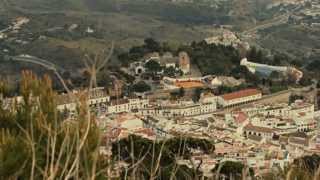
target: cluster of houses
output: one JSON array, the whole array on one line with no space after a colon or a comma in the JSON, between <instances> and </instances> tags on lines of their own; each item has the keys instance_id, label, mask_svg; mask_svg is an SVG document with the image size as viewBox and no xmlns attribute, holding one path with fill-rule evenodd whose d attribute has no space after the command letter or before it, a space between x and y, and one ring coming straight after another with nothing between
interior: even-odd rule
<instances>
[{"instance_id":1,"label":"cluster of houses","mask_svg":"<svg viewBox=\"0 0 320 180\"><path fill-rule=\"evenodd\" d=\"M111 140L115 141L133 134L152 140L170 138L174 136L185 136L215 141L215 152L209 156L198 150L194 150L191 159L179 159L178 163L190 166L195 165L199 165L201 171L205 173L208 178L212 176L211 170L218 164L224 161L234 161L244 163L255 170L256 175L261 175L269 169L273 167L284 167L297 158L307 154L320 153L320 137L316 130L317 124L316 120L317 116L313 104L307 103L299 100L291 104L280 104L274 105L258 104L233 110L229 113L219 114L214 112L206 114L206 113L193 116L165 116L156 113L146 114L139 114L133 112L113 114L107 116L100 119L102 129L106 132L106 136ZM204 93L202 101L209 101L218 98ZM186 102L180 102L180 108L187 107Z\"/></svg>"},{"instance_id":2,"label":"cluster of houses","mask_svg":"<svg viewBox=\"0 0 320 180\"><path fill-rule=\"evenodd\" d=\"M320 21L319 14L320 16L319 8L320 10L320 5L319 1L315 0L302 0L304 1L300 1L300 3L301 5L307 7L303 9L290 15L288 19L288 23L297 25L301 25L307 27L316 28L320 27Z\"/></svg>"},{"instance_id":3,"label":"cluster of houses","mask_svg":"<svg viewBox=\"0 0 320 180\"><path fill-rule=\"evenodd\" d=\"M262 92L256 89L248 89L226 94L220 96L216 96L209 92L202 93L198 102L194 102L193 100L187 98L178 100L164 99L159 99L151 100L147 98L136 97L132 98L121 98L111 99L105 88L94 88L90 90L82 90L74 91L70 94L59 94L57 97L57 109L61 112L67 112L71 115L75 115L80 104L84 102L94 111L103 114L108 115L126 113L131 113L142 116L152 116L172 118L173 117L189 117L210 114L215 112L221 108L236 107L240 105L247 104L258 100L262 98ZM23 99L20 95L12 98L5 98L2 105L8 109L14 105L23 103Z\"/></svg>"},{"instance_id":4,"label":"cluster of houses","mask_svg":"<svg viewBox=\"0 0 320 180\"><path fill-rule=\"evenodd\" d=\"M209 155L195 149L190 160L180 159L177 163L189 166L196 164L200 166L200 170L209 177L213 175L211 170L218 164L224 161L235 161L245 163L254 169L257 174L262 174L266 170L276 166L283 167L297 158L307 154L320 153L320 137L317 131L317 120L319 113L315 111L313 104L298 100L290 104L261 104L259 100L263 98L262 92L257 89L247 89L217 96L208 92L202 93L198 103L185 99L176 100L160 99L152 100L144 98L131 98L111 99L104 88L96 88L89 91L75 91L72 95L62 94L57 97L59 111L76 111L78 104L76 97L84 96L88 106L95 110L99 110L97 120L99 127L103 132L105 141L112 142L125 138L132 134L152 140L164 139L176 136L182 136L213 140L215 144L215 151ZM111 153L109 148L104 150L107 154ZM232 111L223 112L231 107Z\"/></svg>"},{"instance_id":5,"label":"cluster of houses","mask_svg":"<svg viewBox=\"0 0 320 180\"><path fill-rule=\"evenodd\" d=\"M250 47L249 43L241 41L234 32L230 31L231 30L224 29L221 35L210 37L206 38L205 41L207 44L211 44L227 46L231 46L235 48L242 48L249 51Z\"/></svg>"},{"instance_id":6,"label":"cluster of houses","mask_svg":"<svg viewBox=\"0 0 320 180\"><path fill-rule=\"evenodd\" d=\"M149 62L150 61L154 61L159 63L161 67L166 68L173 68L178 71L179 70L181 70L184 75L189 74L190 74L191 70L190 59L189 55L186 52L182 51L176 56L169 52L165 52L164 54L160 55L160 53L156 52L150 53L146 55L145 56L142 61L139 61L131 63L129 68L130 72L134 75L140 75L146 72L146 69L145 64ZM158 73L163 74L163 69L162 71Z\"/></svg>"},{"instance_id":7,"label":"cluster of houses","mask_svg":"<svg viewBox=\"0 0 320 180\"><path fill-rule=\"evenodd\" d=\"M232 93L224 94L220 96L216 96L213 94L208 92L202 93L198 103L190 99L175 100L161 99L151 101L147 98L136 97L132 98L121 98L111 99L104 88L95 88L89 91L74 91L72 95L68 94L60 94L58 97L58 104L57 109L62 112L65 111L71 112L75 114L79 103L75 97L81 97L81 95L88 95L87 104L91 107L97 109L102 109L103 113L110 114L129 113L133 113L145 116L175 117L186 117L212 113L218 110L218 107L225 108L234 107L250 103L258 100L262 98L262 92L256 89L248 89L237 91Z\"/></svg>"},{"instance_id":8,"label":"cluster of houses","mask_svg":"<svg viewBox=\"0 0 320 180\"><path fill-rule=\"evenodd\" d=\"M148 116L169 117L167 118L174 117L187 117L211 113L215 112L217 109L217 105L216 96L213 96L215 95L208 93L210 94L202 94L201 98L200 98L199 102L195 103L191 100L185 100L174 102L170 102L170 100L162 101L160 101L150 104L150 106L139 110L139 114L144 116Z\"/></svg>"},{"instance_id":9,"label":"cluster of houses","mask_svg":"<svg viewBox=\"0 0 320 180\"><path fill-rule=\"evenodd\" d=\"M17 32L22 28L22 26L28 23L29 23L30 19L25 17L19 17L15 19L10 26L2 30L0 30L0 39L4 39L7 38L7 33L5 32L9 32L8 31L16 33Z\"/></svg>"},{"instance_id":10,"label":"cluster of houses","mask_svg":"<svg viewBox=\"0 0 320 180\"><path fill-rule=\"evenodd\" d=\"M314 104L306 103L300 100L298 100L293 103L289 105L285 104L270 105L249 107L243 108L240 112L235 112L236 116L245 116L245 118L250 119L250 124L245 125L245 127L256 126L267 128L274 134L286 134L291 133L297 131L302 132L306 132L311 131L317 128L317 123L314 117L315 117ZM241 123L245 123L245 120L241 120L237 125L240 125Z\"/></svg>"}]
</instances>

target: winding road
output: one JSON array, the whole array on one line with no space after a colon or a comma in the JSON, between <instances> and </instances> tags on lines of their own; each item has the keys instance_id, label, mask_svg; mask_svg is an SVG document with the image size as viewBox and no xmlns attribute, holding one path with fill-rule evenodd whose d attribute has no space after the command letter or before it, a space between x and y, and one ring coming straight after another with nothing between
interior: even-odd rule
<instances>
[{"instance_id":1,"label":"winding road","mask_svg":"<svg viewBox=\"0 0 320 180\"><path fill-rule=\"evenodd\" d=\"M4 59L7 61L16 61L30 63L39 65L49 70L54 72L54 73L60 81L66 91L69 93L71 92L67 85L62 77L59 72L64 72L64 69L46 60L39 58L25 55L22 55L18 56L6 56Z\"/></svg>"},{"instance_id":2,"label":"winding road","mask_svg":"<svg viewBox=\"0 0 320 180\"><path fill-rule=\"evenodd\" d=\"M264 23L251 28L246 30L242 32L241 31L241 35L247 35L252 34L259 30L264 29L266 29L275 26L283 24L287 22L289 17L298 10L302 6L298 6L286 13L273 18L274 19L268 20Z\"/></svg>"}]
</instances>

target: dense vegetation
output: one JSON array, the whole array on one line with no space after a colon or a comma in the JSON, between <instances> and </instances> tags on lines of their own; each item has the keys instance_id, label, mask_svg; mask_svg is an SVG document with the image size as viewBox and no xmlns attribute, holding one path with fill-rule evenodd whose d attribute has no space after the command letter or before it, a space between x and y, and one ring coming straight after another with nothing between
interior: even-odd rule
<instances>
[{"instance_id":1,"label":"dense vegetation","mask_svg":"<svg viewBox=\"0 0 320 180\"><path fill-rule=\"evenodd\" d=\"M203 75L213 75L232 76L238 79L245 79L247 83L237 87L220 87L216 93L221 94L238 90L249 87L255 87L259 86L268 90L268 92L274 93L280 91L285 90L290 86L297 86L295 80L282 74L275 72L273 72L268 76L257 73L253 74L245 67L240 65L240 61L243 57L247 57L251 61L259 63L280 66L289 66L292 64L301 70L303 67L293 59L282 53L276 53L272 56L263 50L252 47L249 51L240 53L240 50L230 46L217 45L213 44L208 44L203 41L190 43L192 45L187 45L173 46L165 42L161 43L149 38L145 40L144 45L134 46L127 52L121 53L118 57L122 65L127 66L132 62L142 60L145 55L152 52L159 52L161 55L168 51L177 56L180 51L186 51L189 55L191 59L191 66L194 68L198 68ZM317 78L317 76L311 72L304 72L304 77L300 80L300 85L305 86L312 84L312 78ZM154 74L160 70L160 65L154 61L149 61L146 65L147 70ZM164 76L177 77L175 76L180 74L172 69L164 69Z\"/></svg>"},{"instance_id":2,"label":"dense vegetation","mask_svg":"<svg viewBox=\"0 0 320 180\"><path fill-rule=\"evenodd\" d=\"M320 156L315 154L312 155L308 155L294 160L295 161L291 164L290 164L282 169L279 167L275 167L270 171L264 174L263 174L262 178L266 180L274 180L283 179L294 180L292 179L301 180L315 180L320 178L320 167L319 169L320 163Z\"/></svg>"},{"instance_id":3,"label":"dense vegetation","mask_svg":"<svg viewBox=\"0 0 320 180\"><path fill-rule=\"evenodd\" d=\"M146 92L151 90L151 89L150 85L149 85L143 81L141 81L137 83L132 85L131 90L130 88L131 92L136 92L141 93Z\"/></svg>"},{"instance_id":4,"label":"dense vegetation","mask_svg":"<svg viewBox=\"0 0 320 180\"><path fill-rule=\"evenodd\" d=\"M98 149L100 144L100 133L95 123L93 118L87 111L86 103L81 103L86 97L79 97L79 117L75 120L66 121L56 110L57 100L57 94L52 90L51 81L47 76L42 79L36 78L31 72L24 72L20 86L20 93L23 98L23 102L8 109L4 109L2 98L0 101L0 131L1 135L0 142L0 175L1 179L40 179L73 178L88 179L106 176L106 174L97 174L98 170L106 166L105 158L100 157ZM2 90L7 88L0 88Z\"/></svg>"},{"instance_id":5,"label":"dense vegetation","mask_svg":"<svg viewBox=\"0 0 320 180\"><path fill-rule=\"evenodd\" d=\"M214 145L210 141L192 138L189 137L173 138L166 140L154 142L137 136L129 136L129 137L114 143L112 149L114 160L122 160L128 163L130 171L122 175L132 177L136 176L139 179L170 179L170 177L176 179L198 179L202 176L199 170L199 165L194 164L194 167L190 168L186 166L177 164L177 160L181 159L190 160L191 156L193 150L199 150L207 154L214 152Z\"/></svg>"}]
</instances>

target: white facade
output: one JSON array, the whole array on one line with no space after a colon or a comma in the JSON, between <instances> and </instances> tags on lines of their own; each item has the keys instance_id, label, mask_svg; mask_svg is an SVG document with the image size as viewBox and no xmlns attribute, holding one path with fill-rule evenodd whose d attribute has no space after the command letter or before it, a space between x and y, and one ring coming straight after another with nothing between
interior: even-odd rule
<instances>
[{"instance_id":1,"label":"white facade","mask_svg":"<svg viewBox=\"0 0 320 180\"><path fill-rule=\"evenodd\" d=\"M7 38L7 35L3 33L0 33L0 39L4 39Z\"/></svg>"},{"instance_id":2,"label":"white facade","mask_svg":"<svg viewBox=\"0 0 320 180\"><path fill-rule=\"evenodd\" d=\"M112 114L120 113L125 112L130 112L134 110L138 110L144 108L146 108L149 104L149 100L147 99L126 99L124 100L120 100L122 101L118 103L116 102L110 103L107 108L107 113Z\"/></svg>"},{"instance_id":3,"label":"white facade","mask_svg":"<svg viewBox=\"0 0 320 180\"><path fill-rule=\"evenodd\" d=\"M262 94L260 91L256 90L244 90L242 91L241 91L224 95L220 96L218 99L218 103L224 107L228 107L237 105L244 104L258 100L262 98ZM255 91L253 92L247 93L247 91Z\"/></svg>"},{"instance_id":4,"label":"white facade","mask_svg":"<svg viewBox=\"0 0 320 180\"><path fill-rule=\"evenodd\" d=\"M96 107L100 106L105 105L110 101L110 96L107 95L104 89L104 88L99 87L91 90L88 95L89 96L87 100L87 105L91 107ZM58 96L58 103L57 108L60 112L67 111L71 113L75 113L77 108L78 104L77 100L73 99L75 98L67 94L62 94ZM77 91L75 91L73 95L74 96L76 96L80 93ZM86 91L83 91L83 93L86 93Z\"/></svg>"},{"instance_id":5,"label":"white facade","mask_svg":"<svg viewBox=\"0 0 320 180\"><path fill-rule=\"evenodd\" d=\"M313 104L305 103L300 101L296 101L296 102L289 105L283 104L271 106L261 106L249 108L245 108L241 110L250 116L248 117L251 117L259 114L265 116L269 116L280 117L284 119L289 119L293 120L296 125L296 129L299 131L304 131L311 130L315 128L316 128L317 124L315 120L315 115L314 106Z\"/></svg>"},{"instance_id":6,"label":"white facade","mask_svg":"<svg viewBox=\"0 0 320 180\"><path fill-rule=\"evenodd\" d=\"M224 83L217 77L216 77L211 81L211 85L214 86L220 86Z\"/></svg>"},{"instance_id":7,"label":"white facade","mask_svg":"<svg viewBox=\"0 0 320 180\"><path fill-rule=\"evenodd\" d=\"M255 136L256 136L267 139L268 140L272 139L274 135L274 130L270 128L254 126L252 125L248 125L243 128L243 134L245 137L249 137L250 135Z\"/></svg>"},{"instance_id":8,"label":"white facade","mask_svg":"<svg viewBox=\"0 0 320 180\"><path fill-rule=\"evenodd\" d=\"M267 128L274 129L275 133L279 135L280 134L285 134L292 133L297 131L297 126L293 120L289 119L283 119L279 117L262 117L256 116L258 117L251 118L251 124L255 125L253 126L263 127Z\"/></svg>"},{"instance_id":9,"label":"white facade","mask_svg":"<svg viewBox=\"0 0 320 180\"><path fill-rule=\"evenodd\" d=\"M61 104L57 106L58 111L63 112L63 111L76 112L77 104L73 102L69 102L71 103Z\"/></svg>"},{"instance_id":10,"label":"white facade","mask_svg":"<svg viewBox=\"0 0 320 180\"><path fill-rule=\"evenodd\" d=\"M182 117L198 115L209 113L216 111L216 103L204 103L202 104L197 104L193 105L181 106L169 107L171 106L165 107L160 107L150 108L140 109L138 113L142 115L156 116L165 117L177 117L182 116Z\"/></svg>"},{"instance_id":11,"label":"white facade","mask_svg":"<svg viewBox=\"0 0 320 180\"><path fill-rule=\"evenodd\" d=\"M274 66L263 64L251 62L246 59L248 58L245 58L241 60L240 65L242 66L246 66L250 72L254 73L256 72L256 68L262 68L269 69L271 71L284 72L285 74L288 70L288 67L284 66Z\"/></svg>"}]
</instances>

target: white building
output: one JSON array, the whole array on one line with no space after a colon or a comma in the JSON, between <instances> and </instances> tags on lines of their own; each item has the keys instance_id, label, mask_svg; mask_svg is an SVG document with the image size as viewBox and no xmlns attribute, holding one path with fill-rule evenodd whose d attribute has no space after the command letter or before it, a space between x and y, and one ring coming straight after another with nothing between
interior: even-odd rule
<instances>
[{"instance_id":1,"label":"white building","mask_svg":"<svg viewBox=\"0 0 320 180\"><path fill-rule=\"evenodd\" d=\"M244 81L245 80L238 80L233 77L223 76L214 76L216 77L212 77L211 84L211 85L216 87L221 86L223 86L232 87L241 85Z\"/></svg>"},{"instance_id":2,"label":"white building","mask_svg":"<svg viewBox=\"0 0 320 180\"><path fill-rule=\"evenodd\" d=\"M86 32L87 33L91 34L95 32L94 29L90 28L92 27L87 27Z\"/></svg>"},{"instance_id":3,"label":"white building","mask_svg":"<svg viewBox=\"0 0 320 180\"><path fill-rule=\"evenodd\" d=\"M0 39L4 39L7 38L7 35L3 33L0 33Z\"/></svg>"},{"instance_id":4,"label":"white building","mask_svg":"<svg viewBox=\"0 0 320 180\"><path fill-rule=\"evenodd\" d=\"M263 127L255 126L251 124L246 125L243 129L243 135L246 137L252 136L256 136L267 139L267 140L271 140L273 137L275 133L274 129Z\"/></svg>"},{"instance_id":5,"label":"white building","mask_svg":"<svg viewBox=\"0 0 320 180\"><path fill-rule=\"evenodd\" d=\"M228 30L226 30L221 34L223 35L211 37L205 39L206 43L208 44L212 44L228 46L236 46L241 43L241 40L232 32Z\"/></svg>"},{"instance_id":6,"label":"white building","mask_svg":"<svg viewBox=\"0 0 320 180\"><path fill-rule=\"evenodd\" d=\"M217 101L215 96L203 95L199 103L193 103L188 102L176 104L167 104L150 107L142 109L140 109L138 113L142 115L156 116L163 117L185 117L211 113L217 110Z\"/></svg>"},{"instance_id":7,"label":"white building","mask_svg":"<svg viewBox=\"0 0 320 180\"><path fill-rule=\"evenodd\" d=\"M248 61L247 58L243 58L240 63L241 66L245 66L251 73L255 73L258 72L265 75L270 75L273 71L278 72L283 74L288 75L296 80L298 83L303 76L303 72L293 67L283 66L275 66L264 64L256 63Z\"/></svg>"},{"instance_id":8,"label":"white building","mask_svg":"<svg viewBox=\"0 0 320 180\"><path fill-rule=\"evenodd\" d=\"M25 17L18 17L14 23L13 24L12 30L13 28L13 30L17 30L21 29L21 26L25 24L29 23L30 19L29 19Z\"/></svg>"},{"instance_id":9,"label":"white building","mask_svg":"<svg viewBox=\"0 0 320 180\"><path fill-rule=\"evenodd\" d=\"M67 111L71 113L75 113L78 105L79 105L79 102L74 98L78 98L82 95L86 95L87 92L88 91L75 91L72 95L66 94L62 94L58 96L57 107L58 110L62 112L65 111ZM87 104L88 105L93 108L106 105L110 100L110 96L108 96L106 92L103 87L102 89L101 87L99 88L95 88L90 91L89 94L87 94L88 97Z\"/></svg>"},{"instance_id":10,"label":"white building","mask_svg":"<svg viewBox=\"0 0 320 180\"><path fill-rule=\"evenodd\" d=\"M285 134L292 133L297 131L297 126L294 120L290 119L284 119L280 117L271 116L267 116L257 115L257 116L250 119L250 123L255 126L268 128L273 129L274 129L275 134L279 135L281 134Z\"/></svg>"},{"instance_id":11,"label":"white building","mask_svg":"<svg viewBox=\"0 0 320 180\"><path fill-rule=\"evenodd\" d=\"M258 100L262 98L262 92L256 89L244 89L246 90L241 90L236 92L225 94L219 97L218 100L219 104L223 106L224 107L230 107L232 106L244 104Z\"/></svg>"},{"instance_id":12,"label":"white building","mask_svg":"<svg viewBox=\"0 0 320 180\"><path fill-rule=\"evenodd\" d=\"M271 105L265 106L266 105L246 108L243 108L241 111L245 112L249 117L252 117L256 115L261 115L265 117L279 117L282 119L293 120L296 125L296 129L299 131L306 131L314 129L317 127L317 123L315 119L315 116L314 105L309 103L302 102L301 100L297 100L297 101L291 104L291 105L284 104L280 104L269 106Z\"/></svg>"},{"instance_id":13,"label":"white building","mask_svg":"<svg viewBox=\"0 0 320 180\"><path fill-rule=\"evenodd\" d=\"M299 131L306 131L315 129L317 127L317 123L314 117L315 116L314 111L314 106L313 104L305 103L299 100L294 103L290 105L288 114L289 118L292 118L295 122L297 125Z\"/></svg>"},{"instance_id":14,"label":"white building","mask_svg":"<svg viewBox=\"0 0 320 180\"><path fill-rule=\"evenodd\" d=\"M133 73L134 71L134 75L138 75L144 73L145 71L144 63L139 61L138 62L134 62L130 64L130 69Z\"/></svg>"},{"instance_id":15,"label":"white building","mask_svg":"<svg viewBox=\"0 0 320 180\"><path fill-rule=\"evenodd\" d=\"M120 113L125 112L139 111L141 109L146 108L149 104L149 100L147 99L141 99L137 98L135 99L125 99L115 100L111 101L109 105L107 107L107 113L112 114Z\"/></svg>"}]
</instances>

